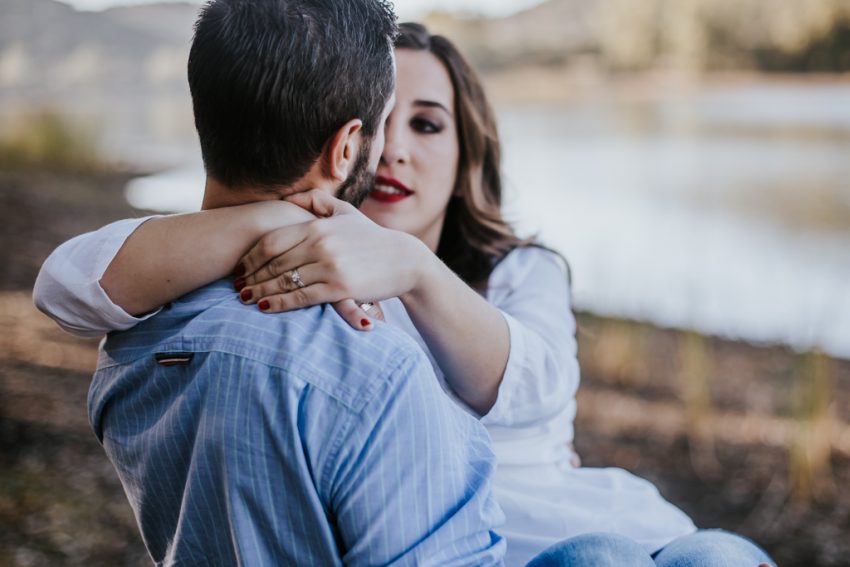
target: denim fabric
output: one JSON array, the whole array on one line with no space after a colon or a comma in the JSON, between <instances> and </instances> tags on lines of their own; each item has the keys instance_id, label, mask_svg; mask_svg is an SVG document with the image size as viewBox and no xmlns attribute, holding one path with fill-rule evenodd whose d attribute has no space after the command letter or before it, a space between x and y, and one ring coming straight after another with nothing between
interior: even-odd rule
<instances>
[{"instance_id":1,"label":"denim fabric","mask_svg":"<svg viewBox=\"0 0 850 567\"><path fill-rule=\"evenodd\" d=\"M616 534L600 533L585 534L571 538L550 547L531 561L527 567L560 567L573 566L606 567L755 567L763 563L775 565L767 554L751 541L735 534L719 530L704 530L678 538L651 556L639 545L628 538Z\"/></svg>"}]
</instances>

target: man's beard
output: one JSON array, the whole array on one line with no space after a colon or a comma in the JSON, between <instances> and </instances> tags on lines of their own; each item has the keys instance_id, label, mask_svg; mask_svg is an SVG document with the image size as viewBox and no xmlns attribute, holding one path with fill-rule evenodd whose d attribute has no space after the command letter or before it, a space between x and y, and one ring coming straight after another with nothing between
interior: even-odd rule
<instances>
[{"instance_id":1,"label":"man's beard","mask_svg":"<svg viewBox=\"0 0 850 567\"><path fill-rule=\"evenodd\" d=\"M355 163L352 171L336 192L336 197L349 203L358 208L368 196L374 185L376 174L368 169L371 144L371 139L365 139Z\"/></svg>"}]
</instances>

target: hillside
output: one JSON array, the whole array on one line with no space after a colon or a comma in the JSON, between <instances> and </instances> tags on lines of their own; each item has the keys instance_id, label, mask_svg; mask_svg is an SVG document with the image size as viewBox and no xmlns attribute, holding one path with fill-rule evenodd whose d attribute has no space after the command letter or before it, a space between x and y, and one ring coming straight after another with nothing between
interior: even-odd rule
<instances>
[{"instance_id":1,"label":"hillside","mask_svg":"<svg viewBox=\"0 0 850 567\"><path fill-rule=\"evenodd\" d=\"M187 3L164 4L139 7L118 8L100 12L81 12L54 0L0 0L0 82L3 98L42 98L82 96L92 92L131 93L139 89L143 91L182 88L185 81L185 63L191 38L192 26L198 7Z\"/></svg>"}]
</instances>

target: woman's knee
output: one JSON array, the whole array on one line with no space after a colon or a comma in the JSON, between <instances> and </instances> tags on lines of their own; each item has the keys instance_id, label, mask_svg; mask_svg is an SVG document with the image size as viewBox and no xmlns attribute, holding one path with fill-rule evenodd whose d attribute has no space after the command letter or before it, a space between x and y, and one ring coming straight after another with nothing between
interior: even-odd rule
<instances>
[{"instance_id":1,"label":"woman's knee","mask_svg":"<svg viewBox=\"0 0 850 567\"><path fill-rule=\"evenodd\" d=\"M558 543L548 548L530 562L527 567L584 566L598 566L603 567L614 566L621 567L625 565L637 567L654 567L654 563L645 549L633 540L616 534L602 533L590 533L573 537Z\"/></svg>"},{"instance_id":2,"label":"woman's knee","mask_svg":"<svg viewBox=\"0 0 850 567\"><path fill-rule=\"evenodd\" d=\"M702 530L693 534L676 539L655 555L655 563L660 567L724 567L742 565L751 565L755 567L763 563L774 564L771 558L759 547L751 541L739 535L721 530Z\"/></svg>"}]
</instances>

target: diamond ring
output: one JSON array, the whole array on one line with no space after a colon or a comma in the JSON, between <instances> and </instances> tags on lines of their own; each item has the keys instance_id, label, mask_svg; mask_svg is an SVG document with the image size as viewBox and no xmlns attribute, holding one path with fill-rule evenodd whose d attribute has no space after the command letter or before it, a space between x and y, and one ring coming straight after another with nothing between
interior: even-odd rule
<instances>
[{"instance_id":1,"label":"diamond ring","mask_svg":"<svg viewBox=\"0 0 850 567\"><path fill-rule=\"evenodd\" d=\"M289 280L299 288L303 288L306 284L303 281L296 267L288 272Z\"/></svg>"}]
</instances>

